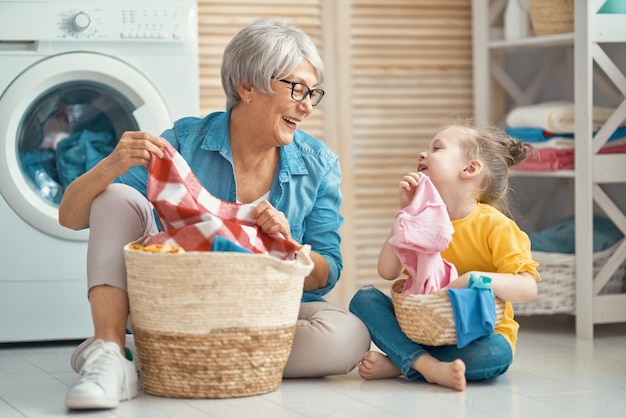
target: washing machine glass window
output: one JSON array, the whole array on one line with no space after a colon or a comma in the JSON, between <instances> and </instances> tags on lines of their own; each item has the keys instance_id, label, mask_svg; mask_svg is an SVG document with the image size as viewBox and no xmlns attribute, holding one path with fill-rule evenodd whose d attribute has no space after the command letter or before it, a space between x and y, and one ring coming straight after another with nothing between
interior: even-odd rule
<instances>
[{"instance_id":1,"label":"washing machine glass window","mask_svg":"<svg viewBox=\"0 0 626 418\"><path fill-rule=\"evenodd\" d=\"M37 195L50 204L58 207L64 190L72 181L91 168L112 151L122 133L128 130L139 130L138 124L133 116L134 106L123 95L107 86L92 81L78 81L61 84L43 93L33 101L20 122L16 139L22 173Z\"/></svg>"}]
</instances>

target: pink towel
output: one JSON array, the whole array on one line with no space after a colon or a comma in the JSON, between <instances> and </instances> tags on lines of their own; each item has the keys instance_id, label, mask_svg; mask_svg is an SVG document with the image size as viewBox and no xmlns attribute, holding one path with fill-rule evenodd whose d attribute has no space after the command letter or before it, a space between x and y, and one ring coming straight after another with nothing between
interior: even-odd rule
<instances>
[{"instance_id":1,"label":"pink towel","mask_svg":"<svg viewBox=\"0 0 626 418\"><path fill-rule=\"evenodd\" d=\"M435 187L427 176L420 176L416 192L410 204L396 214L393 235L388 242L409 274L402 293L421 294L430 294L444 287L459 276L455 266L442 258L440 252L446 249L451 240L454 230L444 203Z\"/></svg>"},{"instance_id":2,"label":"pink towel","mask_svg":"<svg viewBox=\"0 0 626 418\"><path fill-rule=\"evenodd\" d=\"M169 143L163 150L165 155L161 159L154 156L148 166L148 174L147 195L157 212L164 231L149 238L145 245L167 243L180 246L188 251L211 251L214 236L221 236L255 253L266 253L284 259L294 258L298 246L279 234L269 235L262 232L257 226L252 214L255 205L249 204L245 205L223 201L212 195L201 185L182 156Z\"/></svg>"},{"instance_id":3,"label":"pink towel","mask_svg":"<svg viewBox=\"0 0 626 418\"><path fill-rule=\"evenodd\" d=\"M515 166L515 170L526 171L540 171L561 170L574 169L575 157L575 149L572 148L568 149L543 148L537 150L537 155L527 158L519 164ZM599 150L598 154L605 154L626 153L626 144L620 144L614 145L610 144L606 145Z\"/></svg>"}]
</instances>

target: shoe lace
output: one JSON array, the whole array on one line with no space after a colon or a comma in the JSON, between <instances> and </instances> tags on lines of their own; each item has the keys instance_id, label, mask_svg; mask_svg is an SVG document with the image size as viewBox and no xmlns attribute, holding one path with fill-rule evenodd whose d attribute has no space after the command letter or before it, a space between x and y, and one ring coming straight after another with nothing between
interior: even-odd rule
<instances>
[{"instance_id":1,"label":"shoe lace","mask_svg":"<svg viewBox=\"0 0 626 418\"><path fill-rule=\"evenodd\" d=\"M124 363L124 359L118 349L106 344L104 341L96 341L85 350L86 361L80 371L83 380L98 384L101 376L105 375L111 370L112 366L116 361L121 364L124 378L124 383L126 388L126 392L129 401L131 399L130 382Z\"/></svg>"}]
</instances>

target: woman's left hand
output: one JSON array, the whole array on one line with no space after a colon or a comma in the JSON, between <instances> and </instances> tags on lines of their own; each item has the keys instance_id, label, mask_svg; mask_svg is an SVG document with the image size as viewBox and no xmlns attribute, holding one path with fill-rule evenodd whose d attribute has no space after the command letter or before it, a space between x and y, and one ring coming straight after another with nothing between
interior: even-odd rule
<instances>
[{"instance_id":1,"label":"woman's left hand","mask_svg":"<svg viewBox=\"0 0 626 418\"><path fill-rule=\"evenodd\" d=\"M284 238L291 240L291 235L289 222L283 212L280 211L274 208L266 199L256 206L254 213L258 227L266 234L274 234L278 233L282 234Z\"/></svg>"}]
</instances>

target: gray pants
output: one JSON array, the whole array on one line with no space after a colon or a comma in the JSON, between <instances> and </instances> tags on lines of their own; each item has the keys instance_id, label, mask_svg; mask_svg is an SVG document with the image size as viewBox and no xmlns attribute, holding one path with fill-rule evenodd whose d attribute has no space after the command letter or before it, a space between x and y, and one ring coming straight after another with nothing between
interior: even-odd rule
<instances>
[{"instance_id":1,"label":"gray pants","mask_svg":"<svg viewBox=\"0 0 626 418\"><path fill-rule=\"evenodd\" d=\"M361 320L347 310L325 302L311 302L301 304L292 350L284 372L284 378L317 377L347 373L354 369L370 346L369 332ZM151 206L145 197L131 187L120 184L112 184L93 201L90 217L90 231L87 264L88 289L100 285L110 285L127 291L125 262L122 249L124 245L139 238L146 232L158 232Z\"/></svg>"}]
</instances>

